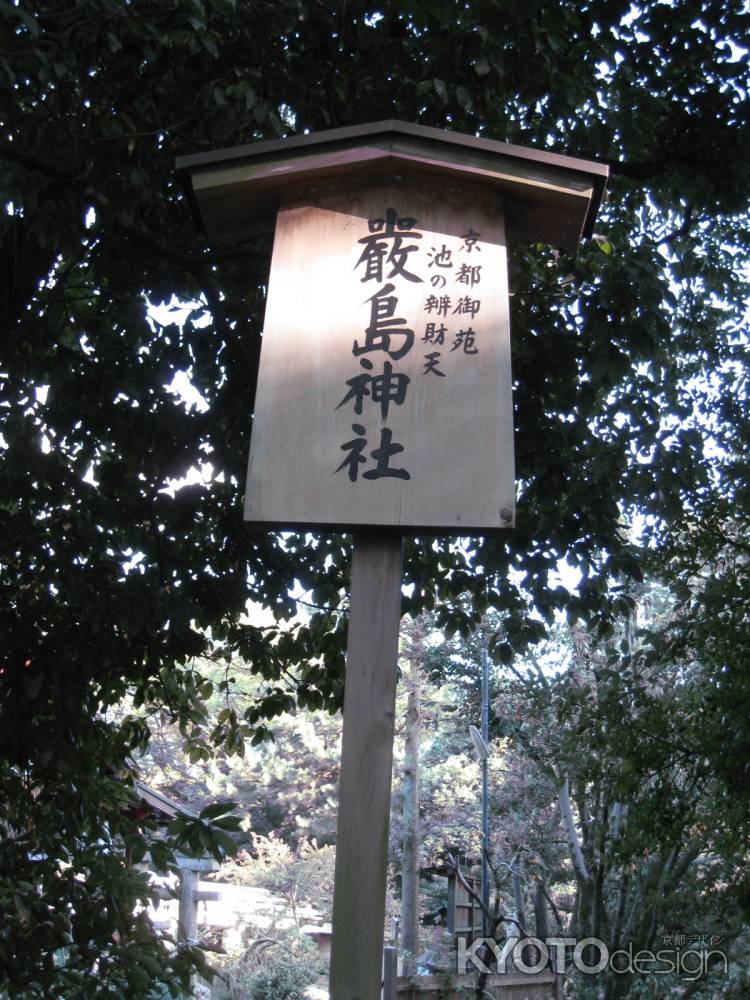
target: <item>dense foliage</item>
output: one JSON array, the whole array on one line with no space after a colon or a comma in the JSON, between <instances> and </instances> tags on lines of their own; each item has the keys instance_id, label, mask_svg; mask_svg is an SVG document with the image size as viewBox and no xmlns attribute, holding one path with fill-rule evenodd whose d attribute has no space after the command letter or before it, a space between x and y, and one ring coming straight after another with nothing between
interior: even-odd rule
<instances>
[{"instance_id":1,"label":"dense foliage","mask_svg":"<svg viewBox=\"0 0 750 1000\"><path fill-rule=\"evenodd\" d=\"M489 748L491 904L501 940L522 928L536 936L598 937L613 953L619 946L642 956L640 974L604 971L594 977L577 975L568 955L568 996L639 1000L667 995L730 998L747 991L750 911L746 859L749 831L746 799L726 779L726 767L717 766L716 753L734 734L717 743L710 682L714 665L688 657L656 655L654 636L679 633L681 618L689 615L662 586L639 587L636 613L608 642L597 641L581 627L558 626L548 641L492 673ZM181 759L178 734L170 727L158 727L140 764L147 779L182 797L195 809L214 796L240 799L245 830L265 829L270 789L278 833L240 835L245 848L216 874L219 881L266 887L284 899L288 918L299 926L303 903L312 904L330 920L335 847L312 844L299 834L327 828L334 805L327 796L336 723L325 713L296 712L273 720L274 740L232 758L219 751L209 767ZM424 615L419 626L427 638L417 651L421 680L417 713L420 719L417 865L422 874L418 913L423 924L414 949L420 966L456 963L439 924L445 920L449 855L480 859L480 775L467 724L479 721L477 662L482 632L474 642L443 641ZM401 916L402 942L407 937L402 894L407 816L402 810L409 725L413 640L405 621L397 712L386 933L392 916ZM576 857L561 817L560 796L564 784L573 808ZM252 946L227 969L235 988L254 953ZM648 951L685 963L678 973L646 961ZM238 679L250 688L258 682L237 667Z\"/></svg>"},{"instance_id":2,"label":"dense foliage","mask_svg":"<svg viewBox=\"0 0 750 1000\"><path fill-rule=\"evenodd\" d=\"M547 926L581 940L590 936L603 940L612 953L620 947L644 954L670 948L695 949L680 974L667 976L665 966L630 969L620 959L619 971L577 978L575 997L643 998L668 994L717 998L739 995L747 986L748 910L746 859L748 836L746 801L739 803L708 755L701 730L710 670L693 659L656 660L647 639L651 630L664 624L664 593L651 588L638 600L638 629L627 628L617 642L595 643L579 628L570 631L510 675L495 706L508 731L514 763L496 798L495 850L499 859L512 859L524 882L522 910L527 926ZM562 831L560 789L564 786L575 808L578 857ZM516 905L507 872L498 867L500 912L513 912ZM687 966L703 961L702 971L691 980ZM539 892L553 907L540 906ZM718 949L709 962L712 941Z\"/></svg>"},{"instance_id":3,"label":"dense foliage","mask_svg":"<svg viewBox=\"0 0 750 1000\"><path fill-rule=\"evenodd\" d=\"M18 995L149 996L148 965L161 960L131 914L140 888L117 859L116 844L142 835L124 807L128 755L149 739L144 718L109 725L101 713L124 696L165 710L190 730L210 692L190 662L199 653L239 655L267 680L262 696L242 714L230 709L211 735L234 750L292 703L336 708L342 693L349 539L250 533L240 516L269 246L268 232L250 232L246 243L216 250L195 231L173 169L176 154L391 116L596 158L612 165L611 191L595 237L574 258L544 246L515 246L512 272L518 527L511 537L477 539L467 546L411 540L406 552L407 609L438 605L444 625L467 630L489 605L503 613L504 629L494 648L504 662L539 634L558 608L601 624L630 607L627 585L644 557L682 582L697 615L693 631L675 630L665 655L707 644L712 658L711 717L707 748L733 787L742 787L745 765L727 759L727 746L742 745L747 692L736 654L746 647L747 426L743 315L748 246L748 69L744 48L750 17L740 0L530 2L425 0L385 3L247 0L4 0L0 4L2 212L0 216L3 477L0 481L0 617L4 639L0 675L0 873L5 921L0 933L0 982ZM284 626L295 579L319 609L307 625ZM176 297L192 303L182 323L150 319L146 307ZM249 598L278 615L279 629L253 627L244 615ZM171 386L185 370L206 407L187 406ZM575 592L557 581L556 566L562 556L583 575ZM648 516L640 552L627 526L636 509ZM174 490L174 482L207 462L203 481ZM95 983L87 981L96 955L107 957ZM62 946L68 948L64 969L52 959ZM469 611L450 602L468 593Z\"/></svg>"}]
</instances>

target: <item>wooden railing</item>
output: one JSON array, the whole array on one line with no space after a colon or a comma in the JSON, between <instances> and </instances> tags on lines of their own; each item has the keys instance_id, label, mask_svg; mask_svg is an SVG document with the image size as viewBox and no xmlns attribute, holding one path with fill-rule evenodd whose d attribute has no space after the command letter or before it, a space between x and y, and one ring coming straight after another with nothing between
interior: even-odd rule
<instances>
[{"instance_id":1,"label":"wooden railing","mask_svg":"<svg viewBox=\"0 0 750 1000\"><path fill-rule=\"evenodd\" d=\"M490 974L484 986L483 1000L560 1000L562 993L562 979L551 970L531 975L524 975L518 972ZM456 976L449 986L444 977L431 976L408 980L399 976L395 981L395 991L392 995L392 1000L458 1000L473 1000L476 996L476 976ZM383 1000L391 1000L384 991Z\"/></svg>"}]
</instances>

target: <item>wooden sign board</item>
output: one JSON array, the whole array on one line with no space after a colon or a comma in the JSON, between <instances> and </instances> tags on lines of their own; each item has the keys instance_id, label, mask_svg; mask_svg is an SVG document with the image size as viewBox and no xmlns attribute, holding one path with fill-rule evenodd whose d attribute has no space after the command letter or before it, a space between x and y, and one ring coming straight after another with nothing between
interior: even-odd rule
<instances>
[{"instance_id":1,"label":"wooden sign board","mask_svg":"<svg viewBox=\"0 0 750 1000\"><path fill-rule=\"evenodd\" d=\"M457 953L461 945L467 949L471 948L472 942L483 936L483 915L477 899L481 898L482 888L481 879L465 874L463 877L474 893L473 897L454 874L449 878L447 928L453 939L453 948ZM462 973L471 971L467 960L465 967L457 970Z\"/></svg>"},{"instance_id":2,"label":"wooden sign board","mask_svg":"<svg viewBox=\"0 0 750 1000\"><path fill-rule=\"evenodd\" d=\"M506 248L503 212L496 199L467 187L407 179L332 187L287 201L278 213L265 320L248 471L245 517L248 521L285 527L376 528L461 534L514 526L514 464Z\"/></svg>"},{"instance_id":3,"label":"wooden sign board","mask_svg":"<svg viewBox=\"0 0 750 1000\"><path fill-rule=\"evenodd\" d=\"M471 895L455 875L449 879L447 928L457 941L461 937L467 945L482 934L483 920L482 911L477 901L477 897L481 897L482 888L481 879L464 874L464 879L476 896Z\"/></svg>"}]
</instances>

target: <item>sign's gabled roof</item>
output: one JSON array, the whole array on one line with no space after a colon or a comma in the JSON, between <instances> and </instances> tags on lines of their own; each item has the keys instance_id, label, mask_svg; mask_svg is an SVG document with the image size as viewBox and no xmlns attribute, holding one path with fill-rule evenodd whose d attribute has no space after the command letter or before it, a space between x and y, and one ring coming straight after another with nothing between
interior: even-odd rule
<instances>
[{"instance_id":1,"label":"sign's gabled roof","mask_svg":"<svg viewBox=\"0 0 750 1000\"><path fill-rule=\"evenodd\" d=\"M136 779L133 786L140 800L151 810L155 813L158 820L169 822L181 814L197 820L198 814L155 789Z\"/></svg>"},{"instance_id":2,"label":"sign's gabled roof","mask_svg":"<svg viewBox=\"0 0 750 1000\"><path fill-rule=\"evenodd\" d=\"M195 214L209 236L216 239L236 239L244 237L258 217L275 211L281 196L332 182L365 177L410 176L429 177L442 182L463 181L486 190L504 202L508 231L520 238L573 248L583 236L590 235L608 176L608 167L598 163L513 144L392 120L279 139L179 157L176 168L185 178Z\"/></svg>"}]
</instances>

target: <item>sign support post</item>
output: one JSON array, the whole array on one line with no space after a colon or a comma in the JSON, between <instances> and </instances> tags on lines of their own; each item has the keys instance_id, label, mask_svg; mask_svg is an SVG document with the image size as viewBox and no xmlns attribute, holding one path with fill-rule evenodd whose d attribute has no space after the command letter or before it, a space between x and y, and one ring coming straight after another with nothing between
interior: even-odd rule
<instances>
[{"instance_id":1,"label":"sign support post","mask_svg":"<svg viewBox=\"0 0 750 1000\"><path fill-rule=\"evenodd\" d=\"M383 954L383 940L397 662L401 600L402 540L399 534L361 534L355 534L352 563L337 838L330 982L332 1000L379 1000Z\"/></svg>"}]
</instances>

